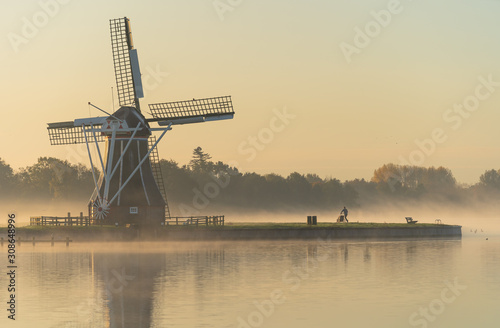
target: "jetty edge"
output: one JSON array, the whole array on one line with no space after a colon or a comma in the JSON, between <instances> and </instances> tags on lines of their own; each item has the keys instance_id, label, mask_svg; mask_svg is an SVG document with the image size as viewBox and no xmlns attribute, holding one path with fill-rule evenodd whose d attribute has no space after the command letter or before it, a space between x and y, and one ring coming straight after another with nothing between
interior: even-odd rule
<instances>
[{"instance_id":1,"label":"jetty edge","mask_svg":"<svg viewBox=\"0 0 500 328\"><path fill-rule=\"evenodd\" d=\"M462 237L462 226L456 225L433 224L365 223L321 223L312 226L300 223L230 223L223 226L165 226L152 231L143 231L131 228L108 226L73 227L67 226L28 226L18 228L18 237L27 241L33 237L40 238L50 236L54 236L57 240L69 237L75 242L142 241L227 241L250 240L311 240L320 238L333 240L352 239L369 239L373 240L400 239L450 238L455 239ZM0 237L6 237L7 229L3 227L0 230Z\"/></svg>"}]
</instances>

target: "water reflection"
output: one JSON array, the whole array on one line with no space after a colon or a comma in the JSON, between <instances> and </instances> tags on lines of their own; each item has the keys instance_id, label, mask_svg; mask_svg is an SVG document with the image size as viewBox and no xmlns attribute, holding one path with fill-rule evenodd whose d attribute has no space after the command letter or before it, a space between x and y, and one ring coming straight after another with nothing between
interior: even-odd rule
<instances>
[{"instance_id":1,"label":"water reflection","mask_svg":"<svg viewBox=\"0 0 500 328\"><path fill-rule=\"evenodd\" d=\"M353 310L363 301L368 308L396 317L389 305L397 309L401 304L394 304L394 294L401 300L411 301L416 293L424 293L425 297L434 297L432 287L426 292L421 290L423 285L440 285L445 278L444 273L452 270L456 255L461 247L461 241L428 240L422 241L353 242L314 241L304 242L281 241L246 243L208 244L180 244L172 251L149 253L101 253L94 256L94 269L99 280L103 282L102 287L107 314L104 318L108 327L145 327L170 325L191 327L231 327L237 324L236 318L243 318L254 312L244 309L255 303L264 302L275 289L282 290L288 300L304 299L303 307L309 308L308 300L315 301L317 307L332 307L316 320L325 321L330 314L341 318L355 314ZM280 318L286 323L289 315L282 312ZM292 307L288 309L292 317L297 310ZM398 319L398 325L407 320L404 316ZM336 300L342 300L342 304L336 304ZM263 323L262 327L274 327ZM290 322L290 327L299 327ZM414 291L408 294L405 290Z\"/></svg>"},{"instance_id":2,"label":"water reflection","mask_svg":"<svg viewBox=\"0 0 500 328\"><path fill-rule=\"evenodd\" d=\"M151 327L152 307L154 296L155 282L165 265L165 257L161 254L133 253L131 254L121 253L98 253L93 256L93 260L96 276L104 282L104 293L107 303L109 322L109 327Z\"/></svg>"},{"instance_id":3,"label":"water reflection","mask_svg":"<svg viewBox=\"0 0 500 328\"><path fill-rule=\"evenodd\" d=\"M369 263L371 258L370 248L369 244L366 244L365 249L363 254L363 258L364 262Z\"/></svg>"},{"instance_id":4,"label":"water reflection","mask_svg":"<svg viewBox=\"0 0 500 328\"><path fill-rule=\"evenodd\" d=\"M340 326L357 327L407 327L409 315L439 296L445 280L453 281L456 276L472 290L474 286L467 278L472 276L478 284L489 283L477 288L493 299L498 296L486 293L500 290L500 281L496 273L500 269L499 244L488 244L463 252L461 240L379 241L319 241L276 241L217 243L165 243L143 246L139 252L135 243L125 244L117 250L102 251L108 244L93 245L85 250L67 250L30 251L23 246L23 288L30 291L31 296L19 295L23 302L23 318L28 326L45 327L217 327L238 327L238 319L246 320L259 308L254 304L266 304L273 292L279 289L286 301L275 306L272 315L263 317L262 327L301 327L308 326L325 327L334 322ZM450 305L447 309L447 316L459 310ZM475 267L469 264L470 260L478 261ZM0 283L5 284L4 278L0 276ZM470 302L478 303L477 299L471 298ZM465 291L463 299L468 300Z\"/></svg>"}]
</instances>

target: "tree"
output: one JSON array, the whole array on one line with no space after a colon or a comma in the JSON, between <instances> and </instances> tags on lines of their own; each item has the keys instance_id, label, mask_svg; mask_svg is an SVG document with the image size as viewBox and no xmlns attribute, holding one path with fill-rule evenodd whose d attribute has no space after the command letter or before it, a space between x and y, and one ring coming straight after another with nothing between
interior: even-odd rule
<instances>
[{"instance_id":1,"label":"tree","mask_svg":"<svg viewBox=\"0 0 500 328\"><path fill-rule=\"evenodd\" d=\"M311 185L304 176L296 172L292 172L286 179L291 192L291 200L298 203L295 204L307 204L311 198Z\"/></svg>"},{"instance_id":2,"label":"tree","mask_svg":"<svg viewBox=\"0 0 500 328\"><path fill-rule=\"evenodd\" d=\"M496 189L500 189L500 170L497 171L492 169L493 170L488 170L480 176L480 185L484 187L492 188Z\"/></svg>"},{"instance_id":3,"label":"tree","mask_svg":"<svg viewBox=\"0 0 500 328\"><path fill-rule=\"evenodd\" d=\"M276 174L265 174L266 185L266 189L265 194L271 208L273 202L276 207L289 203L290 199L290 190L287 183L287 180L281 176Z\"/></svg>"},{"instance_id":4,"label":"tree","mask_svg":"<svg viewBox=\"0 0 500 328\"><path fill-rule=\"evenodd\" d=\"M36 164L27 167L20 170L18 174L19 180L22 185L23 195L32 197L54 199L73 199L88 198L94 188L91 170L80 164L73 165L66 161L51 157L40 157Z\"/></svg>"},{"instance_id":5,"label":"tree","mask_svg":"<svg viewBox=\"0 0 500 328\"><path fill-rule=\"evenodd\" d=\"M197 183L191 177L189 173L189 169L186 167L179 167L177 162L170 160L165 160L160 160L160 165L163 176L166 191L168 200L173 201L182 202L186 202L190 203L193 197L193 188L197 187Z\"/></svg>"},{"instance_id":6,"label":"tree","mask_svg":"<svg viewBox=\"0 0 500 328\"><path fill-rule=\"evenodd\" d=\"M342 203L346 203L345 205L350 205L344 200L343 193L343 186L341 182L337 179L330 179L323 184L319 186L321 189L321 194L323 198L322 201L327 206L335 205L339 205Z\"/></svg>"},{"instance_id":7,"label":"tree","mask_svg":"<svg viewBox=\"0 0 500 328\"><path fill-rule=\"evenodd\" d=\"M11 192L11 188L13 188L15 179L14 175L13 170L10 166L11 165L6 164L5 161L0 158L0 194L7 194Z\"/></svg>"},{"instance_id":8,"label":"tree","mask_svg":"<svg viewBox=\"0 0 500 328\"><path fill-rule=\"evenodd\" d=\"M428 168L415 166L403 165L397 165L390 163L382 166L374 171L372 182L377 183L379 190L389 192L414 196L420 194L425 191L434 192L453 192L456 186L456 181L449 169L442 167L437 168L433 167Z\"/></svg>"},{"instance_id":9,"label":"tree","mask_svg":"<svg viewBox=\"0 0 500 328\"><path fill-rule=\"evenodd\" d=\"M257 208L269 203L269 195L266 195L267 187L266 179L262 176L256 173L246 173L242 176L241 183L241 188L238 196L239 200L239 204L245 205L248 207L252 207Z\"/></svg>"},{"instance_id":10,"label":"tree","mask_svg":"<svg viewBox=\"0 0 500 328\"><path fill-rule=\"evenodd\" d=\"M441 192L446 191L446 192L451 191L456 187L456 180L450 170L446 168L442 167L434 168L436 167L431 167L424 170L420 179L420 183L428 190L432 192L437 191Z\"/></svg>"},{"instance_id":11,"label":"tree","mask_svg":"<svg viewBox=\"0 0 500 328\"><path fill-rule=\"evenodd\" d=\"M206 172L210 170L214 163L210 162L211 157L208 153L204 152L201 147L198 147L193 150L193 154L192 158L190 162L190 165L193 171L201 171Z\"/></svg>"},{"instance_id":12,"label":"tree","mask_svg":"<svg viewBox=\"0 0 500 328\"><path fill-rule=\"evenodd\" d=\"M320 183L323 182L323 179L321 178L316 174L311 174L309 173L305 176L307 181L312 184L316 183Z\"/></svg>"},{"instance_id":13,"label":"tree","mask_svg":"<svg viewBox=\"0 0 500 328\"><path fill-rule=\"evenodd\" d=\"M375 170L373 176L371 180L372 181L380 185L381 184L389 186L391 190L392 190L398 187L403 186L406 177L405 176L401 169L401 166L390 163L389 164L385 164L381 167Z\"/></svg>"}]
</instances>

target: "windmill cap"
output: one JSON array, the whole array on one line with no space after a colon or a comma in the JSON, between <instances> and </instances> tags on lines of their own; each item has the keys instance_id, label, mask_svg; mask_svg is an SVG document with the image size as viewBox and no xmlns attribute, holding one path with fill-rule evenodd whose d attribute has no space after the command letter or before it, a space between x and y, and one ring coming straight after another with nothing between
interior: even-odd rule
<instances>
[{"instance_id":1,"label":"windmill cap","mask_svg":"<svg viewBox=\"0 0 500 328\"><path fill-rule=\"evenodd\" d=\"M135 136L138 137L149 137L151 133L149 125L146 121L144 116L140 113L133 107L122 107L119 109L106 119L102 129L104 133L108 134L106 130L109 130L109 134L112 132L111 124L118 124L117 134L122 134L120 130L128 129L127 131L123 131L123 134L131 134L130 129L135 129L139 123L140 127Z\"/></svg>"}]
</instances>

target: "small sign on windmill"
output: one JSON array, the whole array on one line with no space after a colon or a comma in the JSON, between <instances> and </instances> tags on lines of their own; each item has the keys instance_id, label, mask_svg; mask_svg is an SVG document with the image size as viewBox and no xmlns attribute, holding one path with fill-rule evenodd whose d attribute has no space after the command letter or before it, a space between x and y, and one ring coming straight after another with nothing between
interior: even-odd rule
<instances>
[{"instance_id":1,"label":"small sign on windmill","mask_svg":"<svg viewBox=\"0 0 500 328\"><path fill-rule=\"evenodd\" d=\"M82 143L86 144L91 166L95 188L89 202L89 216L96 222L104 224L121 224L158 225L170 216L166 195L158 164L157 145L167 132L175 125L232 119L234 115L232 101L230 96L152 104L148 105L152 117L146 118L141 112L139 99L144 97L137 51L133 45L129 18L110 19L111 41L118 96L120 108L112 114L96 107L107 115L64 122L48 123L48 132L51 145L66 145ZM102 169L99 179L94 170L94 162ZM97 158L93 158L90 148L94 144L97 151ZM105 153L98 145L105 141ZM152 132L161 132L157 140Z\"/></svg>"}]
</instances>

